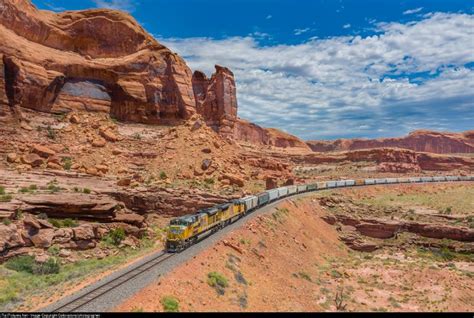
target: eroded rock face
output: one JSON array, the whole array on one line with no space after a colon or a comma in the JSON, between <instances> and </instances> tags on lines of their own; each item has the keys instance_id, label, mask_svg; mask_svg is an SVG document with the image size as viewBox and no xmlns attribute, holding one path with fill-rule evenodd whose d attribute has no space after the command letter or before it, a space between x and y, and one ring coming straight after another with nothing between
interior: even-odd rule
<instances>
[{"instance_id":1,"label":"eroded rock face","mask_svg":"<svg viewBox=\"0 0 474 318\"><path fill-rule=\"evenodd\" d=\"M227 68L216 65L216 71L209 80L204 73L197 71L193 74L193 87L196 103L197 112L203 116L209 126L222 135L230 137L233 133L234 126L237 119L237 106L236 88L234 74Z\"/></svg>"},{"instance_id":2,"label":"eroded rock face","mask_svg":"<svg viewBox=\"0 0 474 318\"><path fill-rule=\"evenodd\" d=\"M463 133L449 133L420 130L410 133L408 136L399 138L369 139L341 139L333 141L308 141L307 143L313 151L318 152L343 151L374 148L393 147L408 149L421 152L427 152L443 154L450 153L474 153L474 131L467 131Z\"/></svg>"},{"instance_id":3,"label":"eroded rock face","mask_svg":"<svg viewBox=\"0 0 474 318\"><path fill-rule=\"evenodd\" d=\"M299 138L276 129L268 128L264 128L244 120L239 119L235 124L233 134L234 139L251 143L253 144L266 145L282 148L300 148L303 150L310 150L307 144Z\"/></svg>"},{"instance_id":4,"label":"eroded rock face","mask_svg":"<svg viewBox=\"0 0 474 318\"><path fill-rule=\"evenodd\" d=\"M346 161L355 162L361 162L366 161L377 163L377 170L384 172L418 172L422 170L431 171L452 171L457 169L471 171L474 167L474 160L468 157L423 153L416 152L411 150L394 148L378 148L374 149L367 149L350 151L331 154L314 153L301 155L290 156L292 161L299 164L304 163L314 164L331 163L338 163Z\"/></svg>"},{"instance_id":5,"label":"eroded rock face","mask_svg":"<svg viewBox=\"0 0 474 318\"><path fill-rule=\"evenodd\" d=\"M0 117L5 117L7 111L17 107L23 107L41 111L57 113L77 109L82 110L108 112L120 120L147 123L169 122L189 118L195 111L195 103L192 88L192 73L181 58L160 44L140 27L133 18L122 12L110 10L92 10L58 13L37 10L28 0L1 0L2 13L0 17L0 91L7 93L0 95Z\"/></svg>"}]
</instances>

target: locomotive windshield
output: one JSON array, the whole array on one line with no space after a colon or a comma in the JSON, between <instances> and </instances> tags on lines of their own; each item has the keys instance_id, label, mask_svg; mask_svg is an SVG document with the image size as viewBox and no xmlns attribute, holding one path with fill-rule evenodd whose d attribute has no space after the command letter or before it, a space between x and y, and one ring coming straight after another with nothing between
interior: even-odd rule
<instances>
[{"instance_id":1,"label":"locomotive windshield","mask_svg":"<svg viewBox=\"0 0 474 318\"><path fill-rule=\"evenodd\" d=\"M169 230L170 232L171 233L177 235L181 234L184 230L185 228L181 226L177 227L179 226L172 226L172 228L171 226Z\"/></svg>"}]
</instances>

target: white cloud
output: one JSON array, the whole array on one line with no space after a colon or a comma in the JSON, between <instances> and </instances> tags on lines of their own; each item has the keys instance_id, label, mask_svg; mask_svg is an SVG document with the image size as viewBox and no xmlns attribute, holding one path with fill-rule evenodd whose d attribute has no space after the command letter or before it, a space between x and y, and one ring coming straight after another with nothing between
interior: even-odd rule
<instances>
[{"instance_id":1,"label":"white cloud","mask_svg":"<svg viewBox=\"0 0 474 318\"><path fill-rule=\"evenodd\" d=\"M135 10L136 5L136 1L130 0L92 0L96 5L99 8L106 8L120 10L128 12L131 12Z\"/></svg>"},{"instance_id":2,"label":"white cloud","mask_svg":"<svg viewBox=\"0 0 474 318\"><path fill-rule=\"evenodd\" d=\"M268 20L273 18L273 16L271 15L269 15L265 18Z\"/></svg>"},{"instance_id":3,"label":"white cloud","mask_svg":"<svg viewBox=\"0 0 474 318\"><path fill-rule=\"evenodd\" d=\"M347 29L351 27L351 24L346 24L342 26L344 27L342 28Z\"/></svg>"},{"instance_id":4,"label":"white cloud","mask_svg":"<svg viewBox=\"0 0 474 318\"><path fill-rule=\"evenodd\" d=\"M474 15L435 13L420 21L405 24L397 23L377 23L379 34L365 37L357 36L344 36L325 39L315 39L296 45L261 46L255 36L235 37L219 40L207 38L161 39L163 43L182 55L193 69L200 69L211 75L215 64L225 65L232 69L236 75L239 104L239 116L265 126L279 128L307 139L351 136L374 137L385 135L401 135L418 128L459 130L464 129L473 129L474 115L474 70L464 65L474 62Z\"/></svg>"},{"instance_id":5,"label":"white cloud","mask_svg":"<svg viewBox=\"0 0 474 318\"><path fill-rule=\"evenodd\" d=\"M43 2L45 6L49 8L51 10L57 12L65 11L66 9L63 7L54 5L54 4L47 2Z\"/></svg>"},{"instance_id":6,"label":"white cloud","mask_svg":"<svg viewBox=\"0 0 474 318\"><path fill-rule=\"evenodd\" d=\"M311 30L309 29L311 28L304 28L302 29L295 29L294 32L295 35L300 35L305 33Z\"/></svg>"},{"instance_id":7,"label":"white cloud","mask_svg":"<svg viewBox=\"0 0 474 318\"><path fill-rule=\"evenodd\" d=\"M423 11L423 7L418 7L420 8L410 9L403 12L403 15L408 15L420 12L422 9Z\"/></svg>"}]
</instances>

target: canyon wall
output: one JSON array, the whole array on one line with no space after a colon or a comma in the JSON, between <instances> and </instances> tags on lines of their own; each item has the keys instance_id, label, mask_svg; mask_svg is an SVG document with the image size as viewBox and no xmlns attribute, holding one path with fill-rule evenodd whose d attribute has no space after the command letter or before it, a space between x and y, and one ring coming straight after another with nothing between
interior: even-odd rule
<instances>
[{"instance_id":1,"label":"canyon wall","mask_svg":"<svg viewBox=\"0 0 474 318\"><path fill-rule=\"evenodd\" d=\"M435 131L418 130L411 133L407 137L395 138L373 139L341 139L333 141L308 141L307 143L312 150L316 152L346 151L351 150L370 149L375 148L394 147L408 149L420 152L427 152L443 154L450 153L474 153L474 131L467 131L463 133L433 132Z\"/></svg>"}]
</instances>

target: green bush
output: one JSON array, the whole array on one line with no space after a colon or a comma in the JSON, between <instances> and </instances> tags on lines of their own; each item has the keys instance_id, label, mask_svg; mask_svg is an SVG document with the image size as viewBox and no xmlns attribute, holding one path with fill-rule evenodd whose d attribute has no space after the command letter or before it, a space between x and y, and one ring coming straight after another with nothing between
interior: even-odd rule
<instances>
[{"instance_id":1,"label":"green bush","mask_svg":"<svg viewBox=\"0 0 474 318\"><path fill-rule=\"evenodd\" d=\"M71 169L72 165L72 159L70 157L66 157L62 159L63 165L63 167L64 169L69 171Z\"/></svg>"},{"instance_id":2,"label":"green bush","mask_svg":"<svg viewBox=\"0 0 474 318\"><path fill-rule=\"evenodd\" d=\"M84 194L90 194L91 192L91 190L87 188L84 188L83 191Z\"/></svg>"},{"instance_id":3,"label":"green bush","mask_svg":"<svg viewBox=\"0 0 474 318\"><path fill-rule=\"evenodd\" d=\"M52 193L56 193L60 191L61 189L56 183L52 182L50 184L49 182L47 189Z\"/></svg>"},{"instance_id":4,"label":"green bush","mask_svg":"<svg viewBox=\"0 0 474 318\"><path fill-rule=\"evenodd\" d=\"M56 134L54 130L53 130L51 126L47 126L46 131L47 129L47 137L50 139L55 140L56 138Z\"/></svg>"},{"instance_id":5,"label":"green bush","mask_svg":"<svg viewBox=\"0 0 474 318\"><path fill-rule=\"evenodd\" d=\"M6 218L5 217L2 221L3 224L7 226L11 224L12 223L10 219Z\"/></svg>"},{"instance_id":6,"label":"green bush","mask_svg":"<svg viewBox=\"0 0 474 318\"><path fill-rule=\"evenodd\" d=\"M41 264L35 263L33 266L33 272L34 274L43 275L55 274L59 273L60 269L60 265L56 258L54 257L50 257L46 262Z\"/></svg>"},{"instance_id":7,"label":"green bush","mask_svg":"<svg viewBox=\"0 0 474 318\"><path fill-rule=\"evenodd\" d=\"M77 221L69 218L65 219L50 219L48 220L54 227L59 228L71 228L76 227L79 225Z\"/></svg>"},{"instance_id":8,"label":"green bush","mask_svg":"<svg viewBox=\"0 0 474 318\"><path fill-rule=\"evenodd\" d=\"M123 228L117 228L112 230L102 239L107 243L117 246L124 240L126 236L125 232Z\"/></svg>"},{"instance_id":9,"label":"green bush","mask_svg":"<svg viewBox=\"0 0 474 318\"><path fill-rule=\"evenodd\" d=\"M12 195L8 194L3 194L5 195L0 195L0 202L10 202L12 199L13 198Z\"/></svg>"},{"instance_id":10,"label":"green bush","mask_svg":"<svg viewBox=\"0 0 474 318\"><path fill-rule=\"evenodd\" d=\"M165 312L179 312L179 304L178 300L174 297L170 296L166 296L162 298L161 299L161 303Z\"/></svg>"},{"instance_id":11,"label":"green bush","mask_svg":"<svg viewBox=\"0 0 474 318\"><path fill-rule=\"evenodd\" d=\"M22 272L33 273L33 267L35 263L34 257L30 256L19 256L8 260L5 264L5 267L8 269L13 270L18 272Z\"/></svg>"},{"instance_id":12,"label":"green bush","mask_svg":"<svg viewBox=\"0 0 474 318\"><path fill-rule=\"evenodd\" d=\"M228 287L228 280L221 274L217 272L211 272L209 273L208 274L208 281L209 286L214 287L220 287L224 288Z\"/></svg>"},{"instance_id":13,"label":"green bush","mask_svg":"<svg viewBox=\"0 0 474 318\"><path fill-rule=\"evenodd\" d=\"M5 187L1 186L0 187L0 195L5 195L6 194L5 189Z\"/></svg>"},{"instance_id":14,"label":"green bush","mask_svg":"<svg viewBox=\"0 0 474 318\"><path fill-rule=\"evenodd\" d=\"M19 272L23 272L31 274L43 275L56 274L60 272L60 266L56 258L52 257L48 259L45 263L39 264L41 263L36 263L34 257L30 256L19 256L8 260L5 264L5 268Z\"/></svg>"},{"instance_id":15,"label":"green bush","mask_svg":"<svg viewBox=\"0 0 474 318\"><path fill-rule=\"evenodd\" d=\"M15 210L15 214L14 216L15 220L20 220L23 216L23 211L19 208Z\"/></svg>"},{"instance_id":16,"label":"green bush","mask_svg":"<svg viewBox=\"0 0 474 318\"><path fill-rule=\"evenodd\" d=\"M211 185L215 184L215 180L212 178L206 178L204 181L206 184Z\"/></svg>"},{"instance_id":17,"label":"green bush","mask_svg":"<svg viewBox=\"0 0 474 318\"><path fill-rule=\"evenodd\" d=\"M167 179L167 175L166 172L162 171L160 173L160 179L164 180Z\"/></svg>"}]
</instances>

